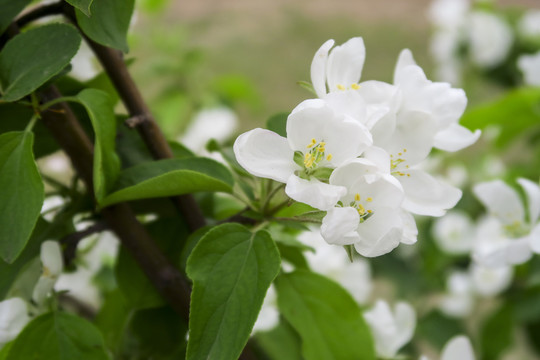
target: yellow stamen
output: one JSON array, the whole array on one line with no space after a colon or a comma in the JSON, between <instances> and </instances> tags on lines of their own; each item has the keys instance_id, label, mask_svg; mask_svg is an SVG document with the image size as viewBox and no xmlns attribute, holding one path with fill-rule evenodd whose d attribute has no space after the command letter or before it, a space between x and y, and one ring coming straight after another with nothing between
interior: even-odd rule
<instances>
[{"instance_id":1,"label":"yellow stamen","mask_svg":"<svg viewBox=\"0 0 540 360\"><path fill-rule=\"evenodd\" d=\"M368 210L368 212L370 215L373 211L372 210Z\"/></svg>"},{"instance_id":2,"label":"yellow stamen","mask_svg":"<svg viewBox=\"0 0 540 360\"><path fill-rule=\"evenodd\" d=\"M338 90L345 90L346 89L342 84L338 84L337 86Z\"/></svg>"},{"instance_id":3,"label":"yellow stamen","mask_svg":"<svg viewBox=\"0 0 540 360\"><path fill-rule=\"evenodd\" d=\"M360 215L364 215L366 212L366 211L362 204L359 204L358 211Z\"/></svg>"},{"instance_id":4,"label":"yellow stamen","mask_svg":"<svg viewBox=\"0 0 540 360\"><path fill-rule=\"evenodd\" d=\"M350 87L355 90L357 90L361 87L357 84L355 82L353 85L352 83Z\"/></svg>"},{"instance_id":5,"label":"yellow stamen","mask_svg":"<svg viewBox=\"0 0 540 360\"><path fill-rule=\"evenodd\" d=\"M359 193L355 194L355 201L360 201L361 198L359 194L357 194Z\"/></svg>"},{"instance_id":6,"label":"yellow stamen","mask_svg":"<svg viewBox=\"0 0 540 360\"><path fill-rule=\"evenodd\" d=\"M372 202L373 200L373 198L371 197L369 197L365 200L368 202Z\"/></svg>"},{"instance_id":7,"label":"yellow stamen","mask_svg":"<svg viewBox=\"0 0 540 360\"><path fill-rule=\"evenodd\" d=\"M319 152L324 152L325 150L325 148L324 147L320 147L316 150Z\"/></svg>"},{"instance_id":8,"label":"yellow stamen","mask_svg":"<svg viewBox=\"0 0 540 360\"><path fill-rule=\"evenodd\" d=\"M330 161L332 159L332 155L330 154L328 154L328 156L326 158L327 161Z\"/></svg>"}]
</instances>

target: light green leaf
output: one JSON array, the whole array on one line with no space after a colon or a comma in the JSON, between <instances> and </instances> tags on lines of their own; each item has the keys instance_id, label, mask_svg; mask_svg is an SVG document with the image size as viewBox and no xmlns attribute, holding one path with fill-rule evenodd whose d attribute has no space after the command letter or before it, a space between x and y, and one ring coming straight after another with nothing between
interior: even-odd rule
<instances>
[{"instance_id":1,"label":"light green leaf","mask_svg":"<svg viewBox=\"0 0 540 360\"><path fill-rule=\"evenodd\" d=\"M4 32L14 18L29 4L31 0L0 0L0 9L2 9L0 12L0 35Z\"/></svg>"},{"instance_id":2,"label":"light green leaf","mask_svg":"<svg viewBox=\"0 0 540 360\"><path fill-rule=\"evenodd\" d=\"M194 283L191 304L189 325L190 329L187 356L187 360L208 359L236 360L247 342L268 288L279 271L280 265L279 253L275 244L266 231L253 233L239 224L224 224L209 231L200 241L193 251L187 263L187 273Z\"/></svg>"},{"instance_id":3,"label":"light green leaf","mask_svg":"<svg viewBox=\"0 0 540 360\"><path fill-rule=\"evenodd\" d=\"M76 316L62 312L53 312L42 315L36 318L29 323L19 335L14 342L5 360L21 360L25 359L46 360L66 360L70 359L85 360L105 360L109 358L105 351L103 339L98 330L88 321Z\"/></svg>"},{"instance_id":4,"label":"light green leaf","mask_svg":"<svg viewBox=\"0 0 540 360\"><path fill-rule=\"evenodd\" d=\"M92 14L91 10L91 6L94 0L66 0L67 2L82 12L87 16L90 17Z\"/></svg>"},{"instance_id":5,"label":"light green leaf","mask_svg":"<svg viewBox=\"0 0 540 360\"><path fill-rule=\"evenodd\" d=\"M32 151L33 141L33 134L29 132L11 132L0 135L0 256L4 261L11 263L19 256L26 244L38 219L44 199L44 187L35 163Z\"/></svg>"},{"instance_id":6,"label":"light green leaf","mask_svg":"<svg viewBox=\"0 0 540 360\"><path fill-rule=\"evenodd\" d=\"M8 42L0 54L0 82L3 94L2 101L15 101L31 93L65 68L79 49L81 38L76 29L71 25L56 23L38 27L16 36Z\"/></svg>"},{"instance_id":7,"label":"light green leaf","mask_svg":"<svg viewBox=\"0 0 540 360\"><path fill-rule=\"evenodd\" d=\"M141 164L122 171L115 186L116 190L107 196L99 205L103 207L116 203L132 200L172 196L201 191L219 191L230 192L233 184L233 178L227 168L215 161L205 158L186 158L182 159L170 159Z\"/></svg>"},{"instance_id":8,"label":"light green leaf","mask_svg":"<svg viewBox=\"0 0 540 360\"><path fill-rule=\"evenodd\" d=\"M113 47L127 53L129 49L127 42L127 35L134 6L134 0L94 0L92 4L92 16L88 17L80 10L76 10L77 23L85 34L94 41L105 46Z\"/></svg>"},{"instance_id":9,"label":"light green leaf","mask_svg":"<svg viewBox=\"0 0 540 360\"><path fill-rule=\"evenodd\" d=\"M275 283L278 294L278 305L281 313L285 318L299 334L302 339L302 352L306 360L349 359L376 360L371 335L358 306L349 293L336 283L320 275L304 270L298 270L292 273L282 274L276 279Z\"/></svg>"},{"instance_id":10,"label":"light green leaf","mask_svg":"<svg viewBox=\"0 0 540 360\"><path fill-rule=\"evenodd\" d=\"M490 125L496 125L501 127L501 132L497 139L496 144L501 147L507 145L517 136L521 134L532 126L540 123L540 88L519 88L508 92L504 97L494 102L473 108L464 115L461 120L462 125L472 130L477 129L482 129Z\"/></svg>"},{"instance_id":11,"label":"light green leaf","mask_svg":"<svg viewBox=\"0 0 540 360\"><path fill-rule=\"evenodd\" d=\"M95 139L93 173L94 191L98 204L111 191L120 171L120 164L119 159L115 152L116 124L116 119L114 114L113 105L109 96L106 92L94 89L85 89L76 96L77 99L86 109L90 118L95 134Z\"/></svg>"}]
</instances>

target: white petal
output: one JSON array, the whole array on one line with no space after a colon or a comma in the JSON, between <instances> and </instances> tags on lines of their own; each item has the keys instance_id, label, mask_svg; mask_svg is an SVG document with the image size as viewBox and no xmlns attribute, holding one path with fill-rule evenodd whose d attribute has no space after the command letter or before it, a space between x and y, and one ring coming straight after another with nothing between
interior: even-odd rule
<instances>
[{"instance_id":1,"label":"white petal","mask_svg":"<svg viewBox=\"0 0 540 360\"><path fill-rule=\"evenodd\" d=\"M356 231L360 220L359 214L354 208L350 207L338 208L336 207L329 210L326 216L323 218L321 228L321 235L327 243L337 245L347 245L355 243L359 240L359 236Z\"/></svg>"},{"instance_id":2,"label":"white petal","mask_svg":"<svg viewBox=\"0 0 540 360\"><path fill-rule=\"evenodd\" d=\"M328 59L326 71L329 89L330 92L334 91L338 91L338 85L348 87L352 84L357 84L360 80L361 75L365 59L365 48L363 40L361 37L352 38L342 45L336 47L332 50Z\"/></svg>"},{"instance_id":3,"label":"white petal","mask_svg":"<svg viewBox=\"0 0 540 360\"><path fill-rule=\"evenodd\" d=\"M20 298L15 297L1 301L0 304L0 348L6 343L16 338L20 332L30 320L28 313L27 304Z\"/></svg>"},{"instance_id":4,"label":"white petal","mask_svg":"<svg viewBox=\"0 0 540 360\"><path fill-rule=\"evenodd\" d=\"M367 113L367 109L365 101L358 92L349 90L344 90L346 91L332 92L326 95L324 99L335 112L346 114L360 123L367 126L369 119Z\"/></svg>"},{"instance_id":5,"label":"white petal","mask_svg":"<svg viewBox=\"0 0 540 360\"><path fill-rule=\"evenodd\" d=\"M358 226L358 233L361 239L354 244L356 251L363 256L368 257L374 257L383 255L390 252L398 246L402 239L402 221L398 211L391 209L382 208L375 211L373 215L363 223Z\"/></svg>"},{"instance_id":6,"label":"white petal","mask_svg":"<svg viewBox=\"0 0 540 360\"><path fill-rule=\"evenodd\" d=\"M535 224L537 221L540 214L540 188L537 183L536 183L524 178L518 178L517 181L524 190L527 197L527 202L529 213L529 220L530 224Z\"/></svg>"},{"instance_id":7,"label":"white petal","mask_svg":"<svg viewBox=\"0 0 540 360\"><path fill-rule=\"evenodd\" d=\"M443 217L436 220L432 229L432 235L440 249L449 254L467 254L471 251L473 244L473 225L471 219L466 213L459 210L452 210Z\"/></svg>"},{"instance_id":8,"label":"white petal","mask_svg":"<svg viewBox=\"0 0 540 360\"><path fill-rule=\"evenodd\" d=\"M401 242L402 243L409 245L413 244L417 242L418 231L415 220L412 214L404 210L401 210L400 213L403 224L403 232Z\"/></svg>"},{"instance_id":9,"label":"white petal","mask_svg":"<svg viewBox=\"0 0 540 360\"><path fill-rule=\"evenodd\" d=\"M468 338L464 336L458 336L451 339L445 346L442 351L441 360L475 360L474 352L471 344Z\"/></svg>"},{"instance_id":10,"label":"white petal","mask_svg":"<svg viewBox=\"0 0 540 360\"><path fill-rule=\"evenodd\" d=\"M400 52L394 71L394 82L395 84L399 82L399 78L404 68L408 66L412 66L417 65L415 61L411 51L408 49L404 49Z\"/></svg>"},{"instance_id":11,"label":"white petal","mask_svg":"<svg viewBox=\"0 0 540 360\"><path fill-rule=\"evenodd\" d=\"M253 175L265 178L269 178L284 183L298 167L293 160L294 153L289 146L287 139L271 131L263 129L257 128L243 134L238 137L234 144L234 153L239 164L245 169Z\"/></svg>"},{"instance_id":12,"label":"white petal","mask_svg":"<svg viewBox=\"0 0 540 360\"><path fill-rule=\"evenodd\" d=\"M363 176L365 182L370 183L379 179L384 174L376 163L364 158L359 158L348 161L334 170L330 176L329 183L335 185L344 186L351 189ZM401 186L396 185L400 190ZM355 192L356 190L350 190Z\"/></svg>"},{"instance_id":13,"label":"white petal","mask_svg":"<svg viewBox=\"0 0 540 360\"><path fill-rule=\"evenodd\" d=\"M291 175L288 180L285 190L286 194L291 198L297 201L302 202L318 209L323 210L327 210L335 206L335 205L340 198L346 194L346 187L326 184L314 179L310 180L302 179L295 175Z\"/></svg>"},{"instance_id":14,"label":"white petal","mask_svg":"<svg viewBox=\"0 0 540 360\"><path fill-rule=\"evenodd\" d=\"M438 132L435 136L434 147L443 150L451 152L457 151L467 147L473 144L477 141L481 134L481 130L477 130L473 133L468 129L458 124L452 124L444 130Z\"/></svg>"},{"instance_id":15,"label":"white petal","mask_svg":"<svg viewBox=\"0 0 540 360\"><path fill-rule=\"evenodd\" d=\"M479 294L485 296L495 296L508 288L512 280L513 274L513 268L510 266L503 266L494 268L486 267L473 263L470 271L474 289Z\"/></svg>"},{"instance_id":16,"label":"white petal","mask_svg":"<svg viewBox=\"0 0 540 360\"><path fill-rule=\"evenodd\" d=\"M473 257L474 260L484 266L489 267L496 267L521 264L527 262L532 256L532 250L530 241L530 237L523 237L525 238L513 239L508 239L504 242L490 248L476 248Z\"/></svg>"},{"instance_id":17,"label":"white petal","mask_svg":"<svg viewBox=\"0 0 540 360\"><path fill-rule=\"evenodd\" d=\"M49 241L42 242L40 256L43 267L43 275L53 278L57 278L61 273L63 269L63 261L62 252L59 243L56 241Z\"/></svg>"},{"instance_id":18,"label":"white petal","mask_svg":"<svg viewBox=\"0 0 540 360\"><path fill-rule=\"evenodd\" d=\"M379 171L386 174L390 174L390 156L387 151L379 147L373 146L364 151L363 158L370 161L375 164Z\"/></svg>"},{"instance_id":19,"label":"white petal","mask_svg":"<svg viewBox=\"0 0 540 360\"><path fill-rule=\"evenodd\" d=\"M399 349L406 344L412 339L416 325L416 315L415 311L412 306L405 302L398 302L395 306L395 319L397 331L395 340Z\"/></svg>"},{"instance_id":20,"label":"white petal","mask_svg":"<svg viewBox=\"0 0 540 360\"><path fill-rule=\"evenodd\" d=\"M34 287L33 291L32 296L33 301L40 307L44 302L47 297L53 289L56 282L56 278L47 277L42 275L38 280L38 281Z\"/></svg>"},{"instance_id":21,"label":"white petal","mask_svg":"<svg viewBox=\"0 0 540 360\"><path fill-rule=\"evenodd\" d=\"M518 194L515 190L501 180L495 180L488 182L480 183L474 186L473 191L478 200L484 205L490 214L498 219L504 224L524 223L524 209Z\"/></svg>"},{"instance_id":22,"label":"white petal","mask_svg":"<svg viewBox=\"0 0 540 360\"><path fill-rule=\"evenodd\" d=\"M460 199L462 194L461 190L440 182L431 176L420 170L413 169L408 172L411 176L399 176L398 179L402 184L405 194L405 198L402 205L404 209L418 215L439 216L444 215L447 210L455 206Z\"/></svg>"},{"instance_id":23,"label":"white petal","mask_svg":"<svg viewBox=\"0 0 540 360\"><path fill-rule=\"evenodd\" d=\"M393 315L387 302L383 300L378 300L373 307L367 311L365 311L363 315L372 332L377 355L384 358L392 358L396 355L399 348L396 348L395 343L395 339L396 327Z\"/></svg>"},{"instance_id":24,"label":"white petal","mask_svg":"<svg viewBox=\"0 0 540 360\"><path fill-rule=\"evenodd\" d=\"M328 53L334 44L334 40L331 39L325 42L317 51L312 61L311 68L311 79L313 87L316 93L319 98L323 98L326 93L326 67L327 63Z\"/></svg>"},{"instance_id":25,"label":"white petal","mask_svg":"<svg viewBox=\"0 0 540 360\"><path fill-rule=\"evenodd\" d=\"M530 242L530 246L532 250L533 251L538 254L540 253L540 224L537 224L532 230L529 236Z\"/></svg>"}]
</instances>

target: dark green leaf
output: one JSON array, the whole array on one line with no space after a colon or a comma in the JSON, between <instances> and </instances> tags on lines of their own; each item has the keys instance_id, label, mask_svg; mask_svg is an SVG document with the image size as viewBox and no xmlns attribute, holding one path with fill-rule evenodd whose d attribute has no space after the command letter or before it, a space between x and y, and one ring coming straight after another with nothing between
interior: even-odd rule
<instances>
[{"instance_id":1,"label":"dark green leaf","mask_svg":"<svg viewBox=\"0 0 540 360\"><path fill-rule=\"evenodd\" d=\"M0 0L0 36L4 32L14 18L29 4L31 0Z\"/></svg>"},{"instance_id":2,"label":"dark green leaf","mask_svg":"<svg viewBox=\"0 0 540 360\"><path fill-rule=\"evenodd\" d=\"M38 219L44 199L44 187L32 154L33 136L32 132L11 132L0 135L0 256L4 261L11 263L19 256L26 244Z\"/></svg>"},{"instance_id":3,"label":"dark green leaf","mask_svg":"<svg viewBox=\"0 0 540 360\"><path fill-rule=\"evenodd\" d=\"M99 329L103 336L106 347L116 353L119 348L121 340L132 311L125 300L120 291L117 289L106 295L104 302L94 320L95 325Z\"/></svg>"},{"instance_id":4,"label":"dark green leaf","mask_svg":"<svg viewBox=\"0 0 540 360\"><path fill-rule=\"evenodd\" d=\"M93 0L66 0L66 1L89 17L92 15L91 8L91 6L93 2Z\"/></svg>"},{"instance_id":5,"label":"dark green leaf","mask_svg":"<svg viewBox=\"0 0 540 360\"><path fill-rule=\"evenodd\" d=\"M417 331L426 339L433 344L436 348L441 349L452 337L466 332L459 320L449 318L437 311L433 311L428 314L420 319L419 319Z\"/></svg>"},{"instance_id":6,"label":"dark green leaf","mask_svg":"<svg viewBox=\"0 0 540 360\"><path fill-rule=\"evenodd\" d=\"M302 353L305 359L309 360L318 359L352 359L375 360L375 355L372 338L369 329L364 321L359 307L349 293L336 283L320 275L304 270L298 270L291 273L281 275L276 279L275 283L278 294L278 303L281 313L285 318L299 334L302 339Z\"/></svg>"},{"instance_id":7,"label":"dark green leaf","mask_svg":"<svg viewBox=\"0 0 540 360\"><path fill-rule=\"evenodd\" d=\"M115 191L110 194L99 204L104 207L115 203L132 200L171 196L201 191L218 191L231 192L233 183L233 178L227 168L215 161L205 158L186 158L182 159L170 159L141 164L122 171L115 186Z\"/></svg>"},{"instance_id":8,"label":"dark green leaf","mask_svg":"<svg viewBox=\"0 0 540 360\"><path fill-rule=\"evenodd\" d=\"M281 320L279 324L273 329L269 331L256 334L257 344L261 346L269 357L274 360L301 360L303 359L301 351L301 339L291 326L286 321Z\"/></svg>"},{"instance_id":9,"label":"dark green leaf","mask_svg":"<svg viewBox=\"0 0 540 360\"><path fill-rule=\"evenodd\" d=\"M81 41L80 35L72 25L56 23L38 27L16 36L8 42L0 54L0 82L3 94L2 101L15 101L31 93L65 68L77 52Z\"/></svg>"},{"instance_id":10,"label":"dark green leaf","mask_svg":"<svg viewBox=\"0 0 540 360\"><path fill-rule=\"evenodd\" d=\"M112 189L113 185L117 178L120 170L120 165L118 157L115 152L116 120L113 109L113 105L107 93L103 91L94 89L85 89L77 95L77 99L86 109L93 125L95 137L93 173L94 190L97 201L102 201Z\"/></svg>"},{"instance_id":11,"label":"dark green leaf","mask_svg":"<svg viewBox=\"0 0 540 360\"><path fill-rule=\"evenodd\" d=\"M25 359L46 360L61 359L96 360L109 359L104 347L103 338L97 329L88 321L73 315L62 312L51 312L38 317L31 321L19 335L14 342L8 354L6 360L21 360Z\"/></svg>"},{"instance_id":12,"label":"dark green leaf","mask_svg":"<svg viewBox=\"0 0 540 360\"><path fill-rule=\"evenodd\" d=\"M498 359L504 350L508 348L512 344L514 328L513 325L513 312L511 306L503 306L497 311L491 315L483 325L481 333L481 347L482 359L487 360Z\"/></svg>"},{"instance_id":13,"label":"dark green leaf","mask_svg":"<svg viewBox=\"0 0 540 360\"><path fill-rule=\"evenodd\" d=\"M127 35L134 6L134 0L94 0L92 4L92 16L88 17L78 9L76 13L77 22L85 34L94 41L103 45L115 48L127 53L129 49L127 42Z\"/></svg>"},{"instance_id":14,"label":"dark green leaf","mask_svg":"<svg viewBox=\"0 0 540 360\"><path fill-rule=\"evenodd\" d=\"M492 103L480 106L469 111L465 114L461 120L462 124L470 129L482 129L490 125L497 125L502 128L497 140L497 146L504 146L508 144L517 136L521 134L532 126L540 123L540 88L519 88L509 92L502 98Z\"/></svg>"},{"instance_id":15,"label":"dark green leaf","mask_svg":"<svg viewBox=\"0 0 540 360\"><path fill-rule=\"evenodd\" d=\"M274 115L267 120L266 127L270 130L284 137L288 136L287 135L286 130L286 126L287 120L289 113L279 113ZM304 157L301 152L298 152L300 154L301 166L303 166ZM296 151L294 158L296 162L297 153Z\"/></svg>"},{"instance_id":16,"label":"dark green leaf","mask_svg":"<svg viewBox=\"0 0 540 360\"><path fill-rule=\"evenodd\" d=\"M190 328L187 359L237 359L246 343L261 307L268 288L279 271L280 263L279 253L268 233L264 231L253 233L239 224L225 224L211 230L201 239L188 260L187 273L194 283L191 300L190 321Z\"/></svg>"}]
</instances>

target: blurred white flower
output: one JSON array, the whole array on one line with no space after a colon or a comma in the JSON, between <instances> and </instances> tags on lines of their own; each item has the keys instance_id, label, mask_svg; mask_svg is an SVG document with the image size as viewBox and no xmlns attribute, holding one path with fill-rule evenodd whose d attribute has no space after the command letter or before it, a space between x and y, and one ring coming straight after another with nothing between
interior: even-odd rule
<instances>
[{"instance_id":1,"label":"blurred white flower","mask_svg":"<svg viewBox=\"0 0 540 360\"><path fill-rule=\"evenodd\" d=\"M60 208L65 204L65 199L58 195L53 195L45 198L42 206L41 213L44 219L48 221L52 221L55 216Z\"/></svg>"},{"instance_id":2,"label":"blurred white flower","mask_svg":"<svg viewBox=\"0 0 540 360\"><path fill-rule=\"evenodd\" d=\"M187 147L197 154L204 154L205 147L209 140L214 139L218 142L221 143L229 139L237 129L238 125L238 119L236 115L231 109L224 107L215 107L217 108L203 109L197 113L183 135L178 140Z\"/></svg>"},{"instance_id":3,"label":"blurred white flower","mask_svg":"<svg viewBox=\"0 0 540 360\"><path fill-rule=\"evenodd\" d=\"M475 360L474 350L473 349L469 339L466 336L460 335L452 338L448 341L442 350L440 360ZM423 356L419 360L429 360L427 357Z\"/></svg>"},{"instance_id":4,"label":"blurred white flower","mask_svg":"<svg viewBox=\"0 0 540 360\"><path fill-rule=\"evenodd\" d=\"M540 37L540 9L531 9L526 12L519 21L517 26L520 34L525 37Z\"/></svg>"},{"instance_id":5,"label":"blurred white flower","mask_svg":"<svg viewBox=\"0 0 540 360\"><path fill-rule=\"evenodd\" d=\"M42 243L41 248L40 256L42 264L42 273L37 283L34 288L32 298L38 306L42 305L47 297L50 293L63 270L63 262L62 251L58 242L49 240Z\"/></svg>"},{"instance_id":6,"label":"blurred white flower","mask_svg":"<svg viewBox=\"0 0 540 360\"><path fill-rule=\"evenodd\" d=\"M469 14L468 36L470 56L473 63L479 66L489 68L495 67L504 61L508 55L513 43L513 35L512 30L505 20L494 14L483 11L475 11Z\"/></svg>"},{"instance_id":7,"label":"blurred white flower","mask_svg":"<svg viewBox=\"0 0 540 360\"><path fill-rule=\"evenodd\" d=\"M30 320L28 313L27 303L20 298L15 297L1 301L0 304L0 349L5 344L17 337L20 332Z\"/></svg>"},{"instance_id":8,"label":"blurred white flower","mask_svg":"<svg viewBox=\"0 0 540 360\"><path fill-rule=\"evenodd\" d=\"M469 270L472 281L473 288L476 294L486 297L491 297L497 295L508 288L513 278L513 268L510 266L503 266L495 268L486 267L473 263L471 265Z\"/></svg>"},{"instance_id":9,"label":"blurred white flower","mask_svg":"<svg viewBox=\"0 0 540 360\"><path fill-rule=\"evenodd\" d=\"M432 229L432 234L439 248L445 252L451 254L468 254L472 248L474 240L474 230L475 228L469 216L464 212L460 210L452 210L441 218L436 220Z\"/></svg>"},{"instance_id":10,"label":"blurred white flower","mask_svg":"<svg viewBox=\"0 0 540 360\"><path fill-rule=\"evenodd\" d=\"M312 270L334 280L345 288L359 304L365 304L368 300L371 294L372 288L371 270L368 262L361 258L356 258L351 263L345 251L342 247L328 245L322 237L318 229L313 230L304 232L298 236L298 240L308 246L314 248L315 252L307 251L305 255L309 265Z\"/></svg>"},{"instance_id":11,"label":"blurred white flower","mask_svg":"<svg viewBox=\"0 0 540 360\"><path fill-rule=\"evenodd\" d=\"M428 14L430 20L436 27L455 29L462 25L470 8L469 0L436 0L431 3Z\"/></svg>"},{"instance_id":12,"label":"blurred white flower","mask_svg":"<svg viewBox=\"0 0 540 360\"><path fill-rule=\"evenodd\" d=\"M447 292L440 301L439 307L442 312L449 316L460 318L469 315L472 310L474 303L474 295L470 277L468 273L455 271L456 272L451 273L447 280Z\"/></svg>"},{"instance_id":13,"label":"blurred white flower","mask_svg":"<svg viewBox=\"0 0 540 360\"><path fill-rule=\"evenodd\" d=\"M540 87L540 51L532 55L523 55L519 57L517 61L517 65L519 69L522 73L524 77L524 83L527 85ZM539 20L538 20L540 25L540 18Z\"/></svg>"},{"instance_id":14,"label":"blurred white flower","mask_svg":"<svg viewBox=\"0 0 540 360\"><path fill-rule=\"evenodd\" d=\"M91 79L99 73L99 69L97 65L97 61L93 53L90 48L86 43L87 42L82 42L78 52L72 59L71 62L72 68L70 74L77 79L82 81L86 81Z\"/></svg>"},{"instance_id":15,"label":"blurred white flower","mask_svg":"<svg viewBox=\"0 0 540 360\"><path fill-rule=\"evenodd\" d=\"M413 308L407 302L398 302L395 306L393 312L390 308L387 302L383 300L378 300L373 308L364 312L364 317L370 328L374 338L376 351L377 355L383 358L394 358L400 348L406 344L412 339L416 325L416 314Z\"/></svg>"},{"instance_id":16,"label":"blurred white flower","mask_svg":"<svg viewBox=\"0 0 540 360\"><path fill-rule=\"evenodd\" d=\"M277 295L275 289L273 285L271 285L268 290L264 299L263 304L253 328L253 332L260 332L270 330L278 324L279 320L279 311L277 307Z\"/></svg>"}]
</instances>

